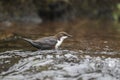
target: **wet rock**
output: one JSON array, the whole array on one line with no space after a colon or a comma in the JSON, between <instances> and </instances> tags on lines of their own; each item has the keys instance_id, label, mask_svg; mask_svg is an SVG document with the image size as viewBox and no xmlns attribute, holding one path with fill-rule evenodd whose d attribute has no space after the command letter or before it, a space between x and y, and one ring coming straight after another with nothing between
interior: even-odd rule
<instances>
[{"instance_id":1,"label":"wet rock","mask_svg":"<svg viewBox=\"0 0 120 80\"><path fill-rule=\"evenodd\" d=\"M119 80L120 78L120 58L110 58L104 57L104 58L97 56L99 57L94 57L87 54L86 56L84 53L66 50L60 50L56 51L52 50L34 51L36 52L17 50L13 50L15 51L8 51L0 53L0 65L5 67L5 65L11 64L13 64L9 66L8 65L7 70L5 70L2 68L0 76L0 80L16 80L14 79L21 80ZM13 60L15 61L12 61Z\"/></svg>"}]
</instances>

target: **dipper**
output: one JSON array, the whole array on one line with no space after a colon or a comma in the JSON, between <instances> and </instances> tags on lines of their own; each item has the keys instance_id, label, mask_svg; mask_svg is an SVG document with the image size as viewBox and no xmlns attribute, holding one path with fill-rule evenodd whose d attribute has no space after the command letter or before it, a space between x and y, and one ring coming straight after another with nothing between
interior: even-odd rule
<instances>
[{"instance_id":1,"label":"dipper","mask_svg":"<svg viewBox=\"0 0 120 80\"><path fill-rule=\"evenodd\" d=\"M65 39L69 37L73 37L72 36L65 32L60 32L56 34L57 35L46 37L40 38L36 40L26 39L28 38L21 38L24 40L30 43L32 46L38 48L36 49L44 50L57 49L58 49L58 48L62 43L64 40Z\"/></svg>"}]
</instances>

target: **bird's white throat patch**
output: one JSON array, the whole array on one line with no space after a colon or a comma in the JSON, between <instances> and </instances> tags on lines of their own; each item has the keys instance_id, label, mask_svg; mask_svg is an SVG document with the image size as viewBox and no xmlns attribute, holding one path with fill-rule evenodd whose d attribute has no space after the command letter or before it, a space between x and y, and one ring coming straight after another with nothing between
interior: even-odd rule
<instances>
[{"instance_id":1,"label":"bird's white throat patch","mask_svg":"<svg viewBox=\"0 0 120 80\"><path fill-rule=\"evenodd\" d=\"M67 36L64 36L59 39L61 40L57 40L57 44L55 45L55 49L59 49L57 48L62 44L63 40L67 38Z\"/></svg>"}]
</instances>

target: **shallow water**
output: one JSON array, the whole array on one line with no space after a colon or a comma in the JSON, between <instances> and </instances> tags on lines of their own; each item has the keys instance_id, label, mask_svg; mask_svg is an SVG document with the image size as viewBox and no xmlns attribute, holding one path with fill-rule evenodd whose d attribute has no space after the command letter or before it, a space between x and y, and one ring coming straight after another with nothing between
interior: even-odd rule
<instances>
[{"instance_id":1,"label":"shallow water","mask_svg":"<svg viewBox=\"0 0 120 80\"><path fill-rule=\"evenodd\" d=\"M33 23L8 22L1 22L0 25L0 80L120 80L120 36L119 38L120 32L119 23L115 23L111 21L88 20L87 20L83 20L77 20L69 22L48 22L39 24ZM72 35L73 35L73 37L66 40L65 40L61 46L59 51L49 50L38 51L38 50L26 42L17 38L18 37L20 36L29 38L34 39L40 38L41 37L53 35L59 32L60 31L65 31Z\"/></svg>"},{"instance_id":2,"label":"shallow water","mask_svg":"<svg viewBox=\"0 0 120 80\"><path fill-rule=\"evenodd\" d=\"M40 38L42 37L54 35L59 32L61 31L65 31L72 35L73 35L73 37L66 40L64 42L61 47L61 48L66 49L74 50L95 51L120 51L120 35L120 27L119 29L120 24L109 21L90 20L85 20L87 19L83 20L78 20L67 22L49 22L37 24L31 23L6 22L8 23L2 22L0 25L0 51L13 50L21 49L26 50L36 50L35 48L30 45L26 42L22 40L16 38L20 36L29 38L34 39Z\"/></svg>"}]
</instances>

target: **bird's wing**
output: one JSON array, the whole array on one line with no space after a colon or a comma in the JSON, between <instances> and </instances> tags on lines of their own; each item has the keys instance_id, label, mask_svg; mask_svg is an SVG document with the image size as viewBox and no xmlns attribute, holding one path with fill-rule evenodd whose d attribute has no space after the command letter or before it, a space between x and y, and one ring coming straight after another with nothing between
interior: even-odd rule
<instances>
[{"instance_id":1,"label":"bird's wing","mask_svg":"<svg viewBox=\"0 0 120 80\"><path fill-rule=\"evenodd\" d=\"M24 40L30 43L34 42L33 41L33 40L26 38L21 38Z\"/></svg>"},{"instance_id":2,"label":"bird's wing","mask_svg":"<svg viewBox=\"0 0 120 80\"><path fill-rule=\"evenodd\" d=\"M57 42L57 39L53 37L45 37L43 38L42 38L35 40L35 42L41 44L54 46Z\"/></svg>"}]
</instances>

